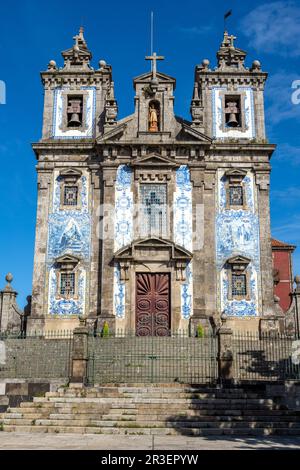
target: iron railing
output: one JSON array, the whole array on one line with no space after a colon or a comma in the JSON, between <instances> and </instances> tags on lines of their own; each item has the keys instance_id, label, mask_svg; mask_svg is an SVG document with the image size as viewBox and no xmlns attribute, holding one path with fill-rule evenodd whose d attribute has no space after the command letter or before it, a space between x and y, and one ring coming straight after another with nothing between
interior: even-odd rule
<instances>
[{"instance_id":1,"label":"iron railing","mask_svg":"<svg viewBox=\"0 0 300 470\"><path fill-rule=\"evenodd\" d=\"M71 363L73 344L73 332L68 330L57 331L32 332L27 336L5 332L1 332L0 337L0 341L4 343L4 349L2 346L2 355L0 363L0 378L17 378L34 379L38 378L47 379L69 378L71 373Z\"/></svg>"},{"instance_id":2,"label":"iron railing","mask_svg":"<svg viewBox=\"0 0 300 470\"><path fill-rule=\"evenodd\" d=\"M294 347L297 339L283 334L259 334L247 332L242 332L233 334L232 346L233 344L233 355L234 377L237 381L272 381L300 380L300 364L296 363Z\"/></svg>"},{"instance_id":3,"label":"iron railing","mask_svg":"<svg viewBox=\"0 0 300 470\"><path fill-rule=\"evenodd\" d=\"M201 383L205 384L215 382L217 378L218 369L217 364L217 338L211 334L202 338L190 337L186 331L172 333L168 336L157 337L151 336L142 337L130 332L117 331L114 336L90 336L88 340L88 367L87 374L88 382L92 384L99 383L137 383L148 382L153 383L172 382Z\"/></svg>"}]
</instances>

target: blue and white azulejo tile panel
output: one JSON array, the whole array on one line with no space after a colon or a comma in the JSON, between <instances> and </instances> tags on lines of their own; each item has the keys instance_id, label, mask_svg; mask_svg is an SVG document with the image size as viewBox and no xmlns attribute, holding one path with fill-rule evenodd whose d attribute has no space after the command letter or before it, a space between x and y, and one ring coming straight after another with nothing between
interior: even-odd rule
<instances>
[{"instance_id":1,"label":"blue and white azulejo tile panel","mask_svg":"<svg viewBox=\"0 0 300 470\"><path fill-rule=\"evenodd\" d=\"M215 231L216 235L216 262L220 283L218 287L218 303L221 313L225 313L230 316L254 316L259 314L260 304L260 242L259 219L257 213L253 174L249 172L243 180L245 191L247 210L237 210L226 208L226 178L223 171L219 170L218 175L218 195L217 199ZM245 256L251 260L248 269L251 272L250 277L250 300L228 300L228 267L225 262L230 258L238 255Z\"/></svg>"},{"instance_id":2,"label":"blue and white azulejo tile panel","mask_svg":"<svg viewBox=\"0 0 300 470\"><path fill-rule=\"evenodd\" d=\"M50 314L55 315L83 315L85 310L85 302L86 280L86 273L84 269L80 269L78 276L78 280L77 293L76 297L67 299L61 298L57 295L59 289L57 285L57 273L53 265L49 272L49 301L48 310Z\"/></svg>"},{"instance_id":3,"label":"blue and white azulejo tile panel","mask_svg":"<svg viewBox=\"0 0 300 470\"><path fill-rule=\"evenodd\" d=\"M174 201L173 205L174 215L174 223L173 232L174 242L192 252L193 248L193 232L192 193L192 184L190 178L190 172L187 165L181 165L176 172L176 188L174 194ZM192 315L193 303L193 275L192 262L190 262L186 269L186 279L181 286L181 314L184 319L188 319Z\"/></svg>"},{"instance_id":4,"label":"blue and white azulejo tile panel","mask_svg":"<svg viewBox=\"0 0 300 470\"><path fill-rule=\"evenodd\" d=\"M48 228L47 263L49 274L49 293L48 297L49 313L63 315L82 314L84 310L86 291L86 272L82 264L88 263L90 258L91 220L88 207L88 184L87 175L85 174L80 178L79 209L69 209L71 210L60 209L61 187L62 181L57 170L54 173L54 179L52 209L49 216ZM72 299L67 299L59 298L57 282L57 271L55 268L55 260L59 257L66 254L77 256L81 261L80 273L77 277L76 298Z\"/></svg>"},{"instance_id":5,"label":"blue and white azulejo tile panel","mask_svg":"<svg viewBox=\"0 0 300 470\"><path fill-rule=\"evenodd\" d=\"M259 303L258 292L258 279L257 272L251 264L247 270L250 274L250 300L228 300L229 282L228 269L224 268L221 272L221 312L226 314L228 316L247 317L258 316L258 307Z\"/></svg>"},{"instance_id":6,"label":"blue and white azulejo tile panel","mask_svg":"<svg viewBox=\"0 0 300 470\"><path fill-rule=\"evenodd\" d=\"M115 236L114 243L114 249L116 251L132 242L133 236L133 212L134 208L133 203L133 193L131 188L132 174L132 169L127 165L119 165L117 172L115 191L115 217L114 232Z\"/></svg>"},{"instance_id":7,"label":"blue and white azulejo tile panel","mask_svg":"<svg viewBox=\"0 0 300 470\"><path fill-rule=\"evenodd\" d=\"M54 181L53 202L53 212L49 214L48 233L48 247L47 258L49 263L58 257L65 254L76 255L84 259L88 259L90 254L90 236L91 228L90 215L88 209L88 189L87 178L85 175L81 177L81 190L79 194L80 202L80 209L61 210L60 205L61 179L57 174Z\"/></svg>"},{"instance_id":8,"label":"blue and white azulejo tile panel","mask_svg":"<svg viewBox=\"0 0 300 470\"><path fill-rule=\"evenodd\" d=\"M96 126L95 118L96 108L96 87L89 87L83 86L79 89L82 90L87 94L86 103L85 121L84 130L81 130L74 128L66 130L63 129L63 93L68 91L70 87L59 87L54 90L54 95L52 131L52 135L54 138L65 139L63 138L70 139L89 138L94 137Z\"/></svg>"},{"instance_id":9,"label":"blue and white azulejo tile panel","mask_svg":"<svg viewBox=\"0 0 300 470\"><path fill-rule=\"evenodd\" d=\"M115 314L117 318L124 318L125 316L125 284L120 278L120 269L119 262L114 268L114 314Z\"/></svg>"},{"instance_id":10,"label":"blue and white azulejo tile panel","mask_svg":"<svg viewBox=\"0 0 300 470\"><path fill-rule=\"evenodd\" d=\"M134 211L133 194L131 187L132 181L132 168L127 165L120 165L117 171L115 191L115 211L114 234L114 248L116 252L123 247L131 243L133 239L133 215ZM119 318L124 318L125 314L125 283L120 278L120 267L118 263L114 266L114 314Z\"/></svg>"},{"instance_id":11,"label":"blue and white azulejo tile panel","mask_svg":"<svg viewBox=\"0 0 300 470\"><path fill-rule=\"evenodd\" d=\"M192 252L192 239L193 235L192 224L192 184L190 180L190 172L187 165L181 165L176 172L176 188L174 194L174 242Z\"/></svg>"}]
</instances>

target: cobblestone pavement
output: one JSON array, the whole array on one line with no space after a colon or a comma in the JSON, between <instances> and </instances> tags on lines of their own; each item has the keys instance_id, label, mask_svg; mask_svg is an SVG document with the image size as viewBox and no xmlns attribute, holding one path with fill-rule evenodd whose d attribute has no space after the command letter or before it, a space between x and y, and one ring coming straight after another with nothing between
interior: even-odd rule
<instances>
[{"instance_id":1,"label":"cobblestone pavement","mask_svg":"<svg viewBox=\"0 0 300 470\"><path fill-rule=\"evenodd\" d=\"M0 450L16 449L39 450L43 449L52 450L56 449L85 450L149 450L153 449L153 440L152 436L141 436L91 435L31 433L25 433L11 432L13 433L0 432ZM154 450L247 450L251 449L255 450L260 449L300 449L300 437L266 437L262 438L240 437L195 437L191 438L182 436L154 436Z\"/></svg>"}]
</instances>

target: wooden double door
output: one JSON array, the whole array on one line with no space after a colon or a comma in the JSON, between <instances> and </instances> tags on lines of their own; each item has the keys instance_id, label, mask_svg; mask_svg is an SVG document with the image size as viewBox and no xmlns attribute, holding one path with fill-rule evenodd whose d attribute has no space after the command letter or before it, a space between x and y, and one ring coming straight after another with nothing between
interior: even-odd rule
<instances>
[{"instance_id":1,"label":"wooden double door","mask_svg":"<svg viewBox=\"0 0 300 470\"><path fill-rule=\"evenodd\" d=\"M168 273L136 273L136 336L168 336L170 333L170 277Z\"/></svg>"}]
</instances>

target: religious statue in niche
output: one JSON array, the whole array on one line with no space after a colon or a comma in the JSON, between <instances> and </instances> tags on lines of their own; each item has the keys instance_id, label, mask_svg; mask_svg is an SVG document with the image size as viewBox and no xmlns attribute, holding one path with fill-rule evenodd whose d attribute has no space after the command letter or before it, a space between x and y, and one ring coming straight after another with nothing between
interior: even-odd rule
<instances>
[{"instance_id":1,"label":"religious statue in niche","mask_svg":"<svg viewBox=\"0 0 300 470\"><path fill-rule=\"evenodd\" d=\"M158 132L159 130L159 105L160 104L156 103L151 102L149 108L149 132Z\"/></svg>"}]
</instances>

